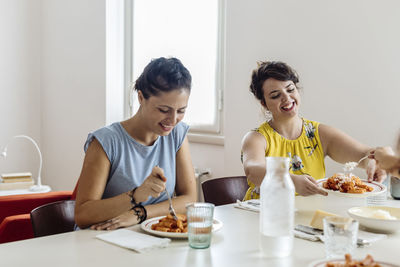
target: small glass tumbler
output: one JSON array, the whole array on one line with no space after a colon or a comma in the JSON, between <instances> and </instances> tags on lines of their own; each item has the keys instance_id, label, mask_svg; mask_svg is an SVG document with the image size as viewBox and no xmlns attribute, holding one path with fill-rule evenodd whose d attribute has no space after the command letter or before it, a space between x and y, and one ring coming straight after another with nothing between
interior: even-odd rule
<instances>
[{"instance_id":1,"label":"small glass tumbler","mask_svg":"<svg viewBox=\"0 0 400 267\"><path fill-rule=\"evenodd\" d=\"M358 221L354 220L350 218L340 217L327 217L323 219L324 231L324 239L326 255L327 258L334 258L336 257L343 258L345 254L349 253L349 255L353 253L357 243L358 225Z\"/></svg>"},{"instance_id":2,"label":"small glass tumbler","mask_svg":"<svg viewBox=\"0 0 400 267\"><path fill-rule=\"evenodd\" d=\"M209 248L211 241L211 236L213 220L214 208L214 204L208 203L192 203L186 206L187 211L188 233L188 242L190 247L195 248Z\"/></svg>"},{"instance_id":3,"label":"small glass tumbler","mask_svg":"<svg viewBox=\"0 0 400 267\"><path fill-rule=\"evenodd\" d=\"M400 200L400 178L399 178L392 176L390 178L390 192L392 197L397 200Z\"/></svg>"}]
</instances>

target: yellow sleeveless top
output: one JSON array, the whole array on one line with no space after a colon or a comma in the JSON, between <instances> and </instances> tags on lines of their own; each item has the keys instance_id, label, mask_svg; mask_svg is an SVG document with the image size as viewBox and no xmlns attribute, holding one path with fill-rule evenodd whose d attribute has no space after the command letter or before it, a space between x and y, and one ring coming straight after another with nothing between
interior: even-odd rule
<instances>
[{"instance_id":1,"label":"yellow sleeveless top","mask_svg":"<svg viewBox=\"0 0 400 267\"><path fill-rule=\"evenodd\" d=\"M319 124L320 123L303 119L303 128L302 133L296 140L289 140L283 137L278 133L266 122L260 125L260 127L255 130L264 136L268 146L264 156L279 157L288 157L291 159L290 166L290 173L299 175L303 174L307 174L311 176L315 179L321 179L325 177L325 171L324 154L321 143L318 128ZM244 198L244 200L259 198L259 188L255 186L252 182L248 181L249 188Z\"/></svg>"}]
</instances>

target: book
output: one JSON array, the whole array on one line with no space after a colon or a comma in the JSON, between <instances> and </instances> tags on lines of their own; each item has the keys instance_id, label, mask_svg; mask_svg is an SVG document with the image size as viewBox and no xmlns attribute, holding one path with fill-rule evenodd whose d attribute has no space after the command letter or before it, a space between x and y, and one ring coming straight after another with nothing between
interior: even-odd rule
<instances>
[{"instance_id":1,"label":"book","mask_svg":"<svg viewBox=\"0 0 400 267\"><path fill-rule=\"evenodd\" d=\"M0 183L0 190L13 190L24 189L28 189L35 184L33 183L35 182L31 181L29 182L24 182L6 183Z\"/></svg>"},{"instance_id":2,"label":"book","mask_svg":"<svg viewBox=\"0 0 400 267\"><path fill-rule=\"evenodd\" d=\"M33 181L33 179L29 177L29 178L27 177L25 178L19 178L7 179L3 179L2 183L13 183L24 182L28 182Z\"/></svg>"},{"instance_id":3,"label":"book","mask_svg":"<svg viewBox=\"0 0 400 267\"><path fill-rule=\"evenodd\" d=\"M17 179L24 178L31 178L32 176L33 175L29 172L23 172L21 173L12 173L2 174L1 177L4 181L5 180Z\"/></svg>"}]
</instances>

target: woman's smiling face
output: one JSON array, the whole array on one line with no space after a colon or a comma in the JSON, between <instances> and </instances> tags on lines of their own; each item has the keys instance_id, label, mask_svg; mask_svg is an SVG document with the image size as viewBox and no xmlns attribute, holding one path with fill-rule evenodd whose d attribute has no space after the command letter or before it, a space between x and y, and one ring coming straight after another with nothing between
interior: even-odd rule
<instances>
[{"instance_id":1,"label":"woman's smiling face","mask_svg":"<svg viewBox=\"0 0 400 267\"><path fill-rule=\"evenodd\" d=\"M186 110L190 93L188 89L177 89L169 92L161 92L155 96L151 96L147 99L144 99L143 95L139 91L139 101L141 104L142 113L145 117L145 122L148 129L154 133L161 136L165 136L169 134L172 130L184 117Z\"/></svg>"},{"instance_id":2,"label":"woman's smiling face","mask_svg":"<svg viewBox=\"0 0 400 267\"><path fill-rule=\"evenodd\" d=\"M280 81L273 78L268 78L263 84L264 101L262 101L263 106L272 113L273 118L285 118L290 117L297 116L300 104L300 96L297 88L294 83L290 80L286 81Z\"/></svg>"}]
</instances>

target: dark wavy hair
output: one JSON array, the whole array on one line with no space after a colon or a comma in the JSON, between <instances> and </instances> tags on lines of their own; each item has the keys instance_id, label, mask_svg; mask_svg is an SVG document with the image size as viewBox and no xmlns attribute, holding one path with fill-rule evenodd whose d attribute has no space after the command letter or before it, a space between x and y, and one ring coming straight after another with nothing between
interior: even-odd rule
<instances>
[{"instance_id":1,"label":"dark wavy hair","mask_svg":"<svg viewBox=\"0 0 400 267\"><path fill-rule=\"evenodd\" d=\"M136 81L134 87L135 91L141 91L145 99L147 99L151 96L155 96L162 92L169 92L173 90L180 89L185 89L190 92L191 88L191 84L192 78L190 72L184 66L179 59L175 58L167 58L161 57L156 59L152 59L150 63L144 68L143 72Z\"/></svg>"},{"instance_id":2,"label":"dark wavy hair","mask_svg":"<svg viewBox=\"0 0 400 267\"><path fill-rule=\"evenodd\" d=\"M285 63L278 61L267 61L258 63L258 68L254 69L251 77L250 92L254 94L254 96L264 104L264 98L263 85L266 80L270 78L273 78L280 81L287 81L291 80L296 86L299 81L298 75L295 70Z\"/></svg>"}]
</instances>

